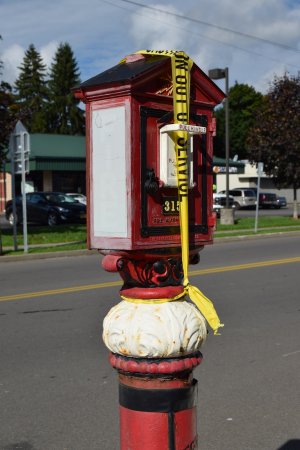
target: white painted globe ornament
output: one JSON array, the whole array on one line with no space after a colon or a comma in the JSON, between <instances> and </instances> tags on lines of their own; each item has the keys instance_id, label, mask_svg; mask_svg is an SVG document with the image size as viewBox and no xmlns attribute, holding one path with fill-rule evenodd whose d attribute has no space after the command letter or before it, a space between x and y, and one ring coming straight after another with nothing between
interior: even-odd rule
<instances>
[{"instance_id":1,"label":"white painted globe ornament","mask_svg":"<svg viewBox=\"0 0 300 450\"><path fill-rule=\"evenodd\" d=\"M162 358L175 357L187 355L199 350L206 338L207 334L207 329L205 320L201 313L193 304L186 301L176 301L156 304L150 303L133 303L126 301L122 301L109 311L103 322L103 341L110 351L121 355L139 358Z\"/></svg>"}]
</instances>

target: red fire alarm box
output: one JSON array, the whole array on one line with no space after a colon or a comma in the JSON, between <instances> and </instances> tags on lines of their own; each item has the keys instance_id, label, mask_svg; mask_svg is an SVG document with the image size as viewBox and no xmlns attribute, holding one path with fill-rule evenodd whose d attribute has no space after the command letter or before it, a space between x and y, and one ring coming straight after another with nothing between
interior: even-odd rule
<instances>
[{"instance_id":1,"label":"red fire alarm box","mask_svg":"<svg viewBox=\"0 0 300 450\"><path fill-rule=\"evenodd\" d=\"M190 113L190 121L188 125L174 124L173 109L171 65L169 57L136 55L127 58L121 63L81 84L74 92L86 105L87 137L88 247L97 249L134 250L180 247L180 233L178 207L178 195L175 151L171 133L177 127L183 127L188 133L189 182L187 187L189 195L189 230L190 248L198 248L211 242L215 220L212 203L213 165L213 135L215 128L212 117L213 108L224 99L223 92L194 63L191 72Z\"/></svg>"}]
</instances>

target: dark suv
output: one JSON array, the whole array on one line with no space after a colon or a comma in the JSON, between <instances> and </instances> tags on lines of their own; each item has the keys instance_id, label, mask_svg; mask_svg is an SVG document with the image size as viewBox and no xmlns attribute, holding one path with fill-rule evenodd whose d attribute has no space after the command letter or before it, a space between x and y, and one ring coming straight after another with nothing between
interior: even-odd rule
<instances>
[{"instance_id":1,"label":"dark suv","mask_svg":"<svg viewBox=\"0 0 300 450\"><path fill-rule=\"evenodd\" d=\"M265 193L263 192L259 194L259 207L262 208L274 208L278 209L279 208L276 194L272 193Z\"/></svg>"},{"instance_id":2,"label":"dark suv","mask_svg":"<svg viewBox=\"0 0 300 450\"><path fill-rule=\"evenodd\" d=\"M266 208L264 209L270 208L274 208L278 209L279 208L277 200L277 196L275 193L267 192L261 192L260 190L259 197L259 208ZM251 188L255 193L256 197L257 195L257 188Z\"/></svg>"},{"instance_id":3,"label":"dark suv","mask_svg":"<svg viewBox=\"0 0 300 450\"><path fill-rule=\"evenodd\" d=\"M42 224L46 224L50 226L54 226L60 223L84 223L86 220L86 206L76 201L72 197L60 192L34 192L26 194L26 199L27 221L30 222ZM16 224L22 222L22 197L18 196L16 199ZM13 225L14 221L12 200L9 200L6 205L6 217L10 224Z\"/></svg>"}]
</instances>

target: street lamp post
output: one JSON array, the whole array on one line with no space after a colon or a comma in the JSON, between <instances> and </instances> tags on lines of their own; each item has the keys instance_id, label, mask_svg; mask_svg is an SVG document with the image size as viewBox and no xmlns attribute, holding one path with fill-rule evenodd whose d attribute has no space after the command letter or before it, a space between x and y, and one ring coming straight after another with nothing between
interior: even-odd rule
<instances>
[{"instance_id":1,"label":"street lamp post","mask_svg":"<svg viewBox=\"0 0 300 450\"><path fill-rule=\"evenodd\" d=\"M225 78L225 92L226 96L225 103L225 150L226 172L226 209L229 209L229 73L228 66L224 69L217 68L209 70L208 74L210 78L216 80Z\"/></svg>"}]
</instances>

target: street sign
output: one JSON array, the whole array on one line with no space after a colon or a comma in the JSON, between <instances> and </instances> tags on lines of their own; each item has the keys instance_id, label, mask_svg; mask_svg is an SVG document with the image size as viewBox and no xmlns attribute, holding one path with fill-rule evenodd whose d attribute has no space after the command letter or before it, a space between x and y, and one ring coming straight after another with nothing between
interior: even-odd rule
<instances>
[{"instance_id":1,"label":"street sign","mask_svg":"<svg viewBox=\"0 0 300 450\"><path fill-rule=\"evenodd\" d=\"M257 173L259 177L261 177L263 173L264 164L262 162L258 162L257 165Z\"/></svg>"},{"instance_id":2,"label":"street sign","mask_svg":"<svg viewBox=\"0 0 300 450\"><path fill-rule=\"evenodd\" d=\"M29 173L30 138L28 132L22 123L18 120L13 132L10 136L9 144L9 148L11 159L12 189L14 224L13 223L14 230L14 244L15 250L17 249L16 238L16 221L17 215L16 210L15 187L15 174L21 174L22 209L23 221L23 230L24 252L28 252L27 229L27 219L26 196L26 191L25 187L26 183L26 173Z\"/></svg>"},{"instance_id":3,"label":"street sign","mask_svg":"<svg viewBox=\"0 0 300 450\"><path fill-rule=\"evenodd\" d=\"M22 174L23 168L25 173L29 173L29 164L30 142L30 138L28 132L22 123L18 121L11 136L11 147L10 149L12 153L11 156L13 161L14 167L14 174Z\"/></svg>"}]
</instances>

